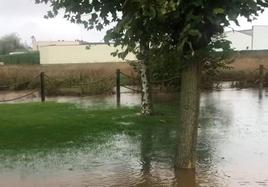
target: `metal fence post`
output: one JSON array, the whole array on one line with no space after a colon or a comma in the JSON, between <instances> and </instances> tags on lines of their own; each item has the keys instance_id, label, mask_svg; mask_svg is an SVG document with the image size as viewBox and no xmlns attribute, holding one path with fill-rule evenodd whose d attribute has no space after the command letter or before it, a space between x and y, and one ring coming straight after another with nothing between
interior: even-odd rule
<instances>
[{"instance_id":1,"label":"metal fence post","mask_svg":"<svg viewBox=\"0 0 268 187\"><path fill-rule=\"evenodd\" d=\"M121 105L121 101L119 100L121 100L121 96L120 93L121 95L120 86L120 69L117 69L116 72L116 98L117 106L119 107Z\"/></svg>"},{"instance_id":2,"label":"metal fence post","mask_svg":"<svg viewBox=\"0 0 268 187\"><path fill-rule=\"evenodd\" d=\"M46 73L42 72L40 74L40 88L41 102L45 102L45 74Z\"/></svg>"}]
</instances>

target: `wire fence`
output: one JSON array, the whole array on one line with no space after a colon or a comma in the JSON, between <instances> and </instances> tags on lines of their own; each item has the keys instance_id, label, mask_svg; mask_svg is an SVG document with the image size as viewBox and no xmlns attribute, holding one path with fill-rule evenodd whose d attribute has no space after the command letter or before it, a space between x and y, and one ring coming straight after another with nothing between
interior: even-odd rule
<instances>
[{"instance_id":1,"label":"wire fence","mask_svg":"<svg viewBox=\"0 0 268 187\"><path fill-rule=\"evenodd\" d=\"M26 81L18 82L8 85L0 85L0 87L17 88L23 85L24 90L27 90L28 92L21 95L16 96L12 98L4 99L0 99L0 103L12 102L21 100L38 95L41 99L42 102L44 102L46 97L50 94L64 95L69 91L79 92L79 96L95 95L111 93L116 95L117 100L120 100L121 94L126 93L133 93L138 94L142 92L142 87L140 78L137 76L132 76L118 70L115 75L111 75L101 78L97 80L92 78L93 79L86 79L78 81L73 81L69 79L60 80L49 76L42 72L42 73L35 76L31 79ZM158 80L151 80L149 84L156 85L169 85L173 81L178 80L182 77L179 75L175 75L169 78ZM265 82L264 78L265 72L268 72L268 69L261 65L260 67L251 72L254 73L258 72L258 82L261 89ZM119 103L121 101L116 101Z\"/></svg>"},{"instance_id":2,"label":"wire fence","mask_svg":"<svg viewBox=\"0 0 268 187\"><path fill-rule=\"evenodd\" d=\"M36 90L32 91L28 93L21 96L15 97L10 99L6 99L0 100L0 103L12 102L24 99L24 98L28 98L28 97L33 95L39 90Z\"/></svg>"},{"instance_id":3,"label":"wire fence","mask_svg":"<svg viewBox=\"0 0 268 187\"><path fill-rule=\"evenodd\" d=\"M29 92L25 93L21 94L23 95L16 96L12 98L4 99L0 100L0 103L4 103L17 101L25 99L31 97L29 96L33 96L38 92L38 88L30 88L30 85L34 83L39 80L40 75L38 75L29 80L21 82L17 82L12 84L1 86L2 87L8 88L8 89L12 88L16 88L15 89L21 86L22 85L24 85L24 90L29 90Z\"/></svg>"},{"instance_id":4,"label":"wire fence","mask_svg":"<svg viewBox=\"0 0 268 187\"><path fill-rule=\"evenodd\" d=\"M102 94L113 93L113 90L115 86L115 76L113 75L109 75L103 78L95 79L97 78L88 78L81 80L76 80L74 81L69 79L61 80L60 81L54 78L52 78L46 75L45 77L46 77L45 81L47 82L46 87L46 93L49 95L73 95L82 97L92 95L97 95Z\"/></svg>"},{"instance_id":5,"label":"wire fence","mask_svg":"<svg viewBox=\"0 0 268 187\"><path fill-rule=\"evenodd\" d=\"M2 85L0 86L8 89L15 89L15 90L22 86L23 86L25 90L27 89L31 89L29 88L31 84L32 84L36 81L40 81L39 80L40 75L39 74L35 76L29 80L20 82L17 82L5 85Z\"/></svg>"},{"instance_id":6,"label":"wire fence","mask_svg":"<svg viewBox=\"0 0 268 187\"><path fill-rule=\"evenodd\" d=\"M131 76L126 74L122 72L120 72L121 75L127 79L130 80L130 84L124 85L122 85L120 86L126 89L133 91L131 92L139 93L141 92L141 88L139 89L137 89L137 85L138 87L142 87L140 78ZM167 88L168 84L175 80L179 80L181 77L181 75L175 75L169 78L159 80L151 80L150 79L149 84L154 85L165 85ZM134 85L136 87L130 87L130 85ZM123 93L129 93L127 92L120 92Z\"/></svg>"},{"instance_id":7,"label":"wire fence","mask_svg":"<svg viewBox=\"0 0 268 187\"><path fill-rule=\"evenodd\" d=\"M22 87L21 91L22 90L28 90L29 92L19 95L20 93L14 97L6 99L0 99L0 103L13 102L31 98L38 96L43 103L45 101L47 96L60 95L66 95L66 92L77 92L76 96L83 96L92 95L105 94L109 93L113 94L134 93L138 94L141 93L141 82L138 76L132 76L118 70L119 74L111 75L101 78L97 80L92 78L75 81L68 79L64 79L62 80L49 76L43 72L33 77L32 79L7 85L0 85L0 87L5 87L9 90L14 89L16 93L17 88ZM153 81L151 81L151 84L162 84L179 78L179 76L175 76L168 79ZM124 90L119 89L124 87Z\"/></svg>"},{"instance_id":8,"label":"wire fence","mask_svg":"<svg viewBox=\"0 0 268 187\"><path fill-rule=\"evenodd\" d=\"M80 86L95 85L99 83L114 79L114 76L108 76L104 78L97 80L86 80L85 82L85 80L77 82L74 83L69 80L70 79L58 80L49 76L45 75L46 81L51 85L63 86L70 87ZM87 81L89 82L86 82Z\"/></svg>"}]
</instances>

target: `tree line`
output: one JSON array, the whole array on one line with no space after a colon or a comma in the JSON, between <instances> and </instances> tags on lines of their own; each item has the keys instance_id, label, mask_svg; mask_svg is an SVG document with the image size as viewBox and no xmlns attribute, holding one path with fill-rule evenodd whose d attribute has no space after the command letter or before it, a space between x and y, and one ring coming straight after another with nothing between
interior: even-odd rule
<instances>
[{"instance_id":1,"label":"tree line","mask_svg":"<svg viewBox=\"0 0 268 187\"><path fill-rule=\"evenodd\" d=\"M0 38L0 55L7 55L12 52L19 52L26 51L28 50L28 46L27 48L26 44L22 43L20 38L15 33L11 33L11 34L6 35Z\"/></svg>"}]
</instances>

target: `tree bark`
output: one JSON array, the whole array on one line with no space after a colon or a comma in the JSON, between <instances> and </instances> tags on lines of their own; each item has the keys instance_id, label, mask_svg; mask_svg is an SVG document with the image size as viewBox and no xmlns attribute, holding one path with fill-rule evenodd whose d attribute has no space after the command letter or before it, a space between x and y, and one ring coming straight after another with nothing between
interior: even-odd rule
<instances>
[{"instance_id":1,"label":"tree bark","mask_svg":"<svg viewBox=\"0 0 268 187\"><path fill-rule=\"evenodd\" d=\"M141 56L140 63L141 82L141 114L146 116L148 115L152 115L153 111L152 96L150 79L150 75L148 67L149 63L149 43L145 40L141 40L140 45L140 54L141 52L140 58Z\"/></svg>"},{"instance_id":2,"label":"tree bark","mask_svg":"<svg viewBox=\"0 0 268 187\"><path fill-rule=\"evenodd\" d=\"M177 134L178 141L175 165L176 169L195 169L196 155L196 150L198 127L199 108L200 102L200 85L201 67L199 63L191 63L183 70L182 75L181 84L180 107L180 122Z\"/></svg>"},{"instance_id":3,"label":"tree bark","mask_svg":"<svg viewBox=\"0 0 268 187\"><path fill-rule=\"evenodd\" d=\"M151 115L153 111L152 106L151 86L150 83L150 75L148 70L147 63L144 61L142 61L140 65L141 77L141 111L142 115Z\"/></svg>"}]
</instances>

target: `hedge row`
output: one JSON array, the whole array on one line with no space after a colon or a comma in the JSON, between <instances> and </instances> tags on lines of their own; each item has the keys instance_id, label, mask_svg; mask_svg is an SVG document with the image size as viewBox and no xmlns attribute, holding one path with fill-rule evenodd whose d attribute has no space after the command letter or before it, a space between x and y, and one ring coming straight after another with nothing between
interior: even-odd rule
<instances>
[{"instance_id":1,"label":"hedge row","mask_svg":"<svg viewBox=\"0 0 268 187\"><path fill-rule=\"evenodd\" d=\"M5 55L0 55L0 62L4 62L4 64L40 64L40 57L39 52L29 52L21 54Z\"/></svg>"}]
</instances>

